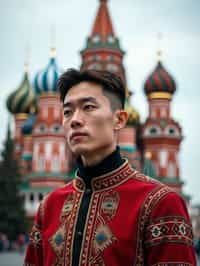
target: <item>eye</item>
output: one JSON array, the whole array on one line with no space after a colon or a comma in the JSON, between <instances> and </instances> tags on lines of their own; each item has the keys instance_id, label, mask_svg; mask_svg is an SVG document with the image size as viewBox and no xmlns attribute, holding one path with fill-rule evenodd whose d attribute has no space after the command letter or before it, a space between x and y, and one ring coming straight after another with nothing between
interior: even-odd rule
<instances>
[{"instance_id":1,"label":"eye","mask_svg":"<svg viewBox=\"0 0 200 266\"><path fill-rule=\"evenodd\" d=\"M67 118L71 116L72 114L72 110L71 109L68 109L64 110L64 116Z\"/></svg>"},{"instance_id":2,"label":"eye","mask_svg":"<svg viewBox=\"0 0 200 266\"><path fill-rule=\"evenodd\" d=\"M86 111L91 111L95 109L97 107L91 104L86 104L88 105L84 105L83 109Z\"/></svg>"}]
</instances>

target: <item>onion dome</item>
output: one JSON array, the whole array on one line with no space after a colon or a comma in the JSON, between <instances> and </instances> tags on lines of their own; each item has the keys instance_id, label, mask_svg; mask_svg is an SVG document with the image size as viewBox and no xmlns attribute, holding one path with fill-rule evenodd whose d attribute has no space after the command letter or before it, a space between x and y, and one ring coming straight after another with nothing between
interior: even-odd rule
<instances>
[{"instance_id":1,"label":"onion dome","mask_svg":"<svg viewBox=\"0 0 200 266\"><path fill-rule=\"evenodd\" d=\"M146 81L144 87L145 94L147 94L147 95L154 92L166 92L170 94L172 94L175 92L176 88L175 82L171 75L166 71L161 62L162 61L158 61L158 63L154 71L153 72Z\"/></svg>"},{"instance_id":2,"label":"onion dome","mask_svg":"<svg viewBox=\"0 0 200 266\"><path fill-rule=\"evenodd\" d=\"M140 120L140 116L139 114L137 110L136 112L136 109L131 106L130 102L130 98L132 94L126 87L126 93L125 110L126 110L128 114L128 118L127 125L135 125L139 124Z\"/></svg>"},{"instance_id":3,"label":"onion dome","mask_svg":"<svg viewBox=\"0 0 200 266\"><path fill-rule=\"evenodd\" d=\"M30 135L32 133L33 127L35 123L36 119L36 114L31 114L28 118L24 123L21 128L22 134L26 135Z\"/></svg>"},{"instance_id":4,"label":"onion dome","mask_svg":"<svg viewBox=\"0 0 200 266\"><path fill-rule=\"evenodd\" d=\"M126 103L125 106L125 110L127 111L128 115L128 119L127 124L130 125L136 125L138 124L140 120L140 116L138 112L128 103Z\"/></svg>"},{"instance_id":5,"label":"onion dome","mask_svg":"<svg viewBox=\"0 0 200 266\"><path fill-rule=\"evenodd\" d=\"M58 78L62 72L58 67L56 62L55 55L55 49L53 48L51 49L50 60L47 66L43 70L38 72L36 75L34 82L34 87L37 94L50 93L56 93L57 91L57 82Z\"/></svg>"},{"instance_id":6,"label":"onion dome","mask_svg":"<svg viewBox=\"0 0 200 266\"><path fill-rule=\"evenodd\" d=\"M35 94L30 84L27 71L25 71L24 76L22 82L16 91L15 91L8 97L7 102L7 107L10 112L14 114L25 113L30 113L32 109L35 109L36 110L37 103L37 99Z\"/></svg>"}]
</instances>

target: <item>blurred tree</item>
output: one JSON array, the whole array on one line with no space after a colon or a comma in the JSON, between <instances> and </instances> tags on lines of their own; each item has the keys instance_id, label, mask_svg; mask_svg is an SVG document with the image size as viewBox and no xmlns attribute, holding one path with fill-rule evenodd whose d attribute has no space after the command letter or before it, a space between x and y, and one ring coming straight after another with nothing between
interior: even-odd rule
<instances>
[{"instance_id":1,"label":"blurred tree","mask_svg":"<svg viewBox=\"0 0 200 266\"><path fill-rule=\"evenodd\" d=\"M10 123L8 126L6 140L5 139L3 150L1 154L0 169L0 218L1 216L0 223L0 232L5 233L10 240L16 240L20 233L26 232L27 226L26 217L25 219L24 202L23 197L19 195L20 177L20 171L19 166L17 161L14 157L14 143L11 136Z\"/></svg>"}]
</instances>

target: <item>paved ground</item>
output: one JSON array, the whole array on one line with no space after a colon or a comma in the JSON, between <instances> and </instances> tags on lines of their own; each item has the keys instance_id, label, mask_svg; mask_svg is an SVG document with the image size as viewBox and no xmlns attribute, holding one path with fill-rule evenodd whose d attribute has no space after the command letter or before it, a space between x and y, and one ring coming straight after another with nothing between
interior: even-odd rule
<instances>
[{"instance_id":1,"label":"paved ground","mask_svg":"<svg viewBox=\"0 0 200 266\"><path fill-rule=\"evenodd\" d=\"M22 266L23 264L23 262L24 254L20 254L16 252L3 252L5 253L0 253L0 266Z\"/></svg>"}]
</instances>

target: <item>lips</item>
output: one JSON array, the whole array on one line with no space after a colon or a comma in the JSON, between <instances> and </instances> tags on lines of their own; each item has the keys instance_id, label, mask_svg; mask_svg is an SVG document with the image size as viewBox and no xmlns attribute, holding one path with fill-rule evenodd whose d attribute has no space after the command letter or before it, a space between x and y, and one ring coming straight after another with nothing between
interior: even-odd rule
<instances>
[{"instance_id":1,"label":"lips","mask_svg":"<svg viewBox=\"0 0 200 266\"><path fill-rule=\"evenodd\" d=\"M71 137L70 135L70 140L73 140L78 139L82 137L88 135L86 133L78 132L74 132L76 133L72 133Z\"/></svg>"}]
</instances>

